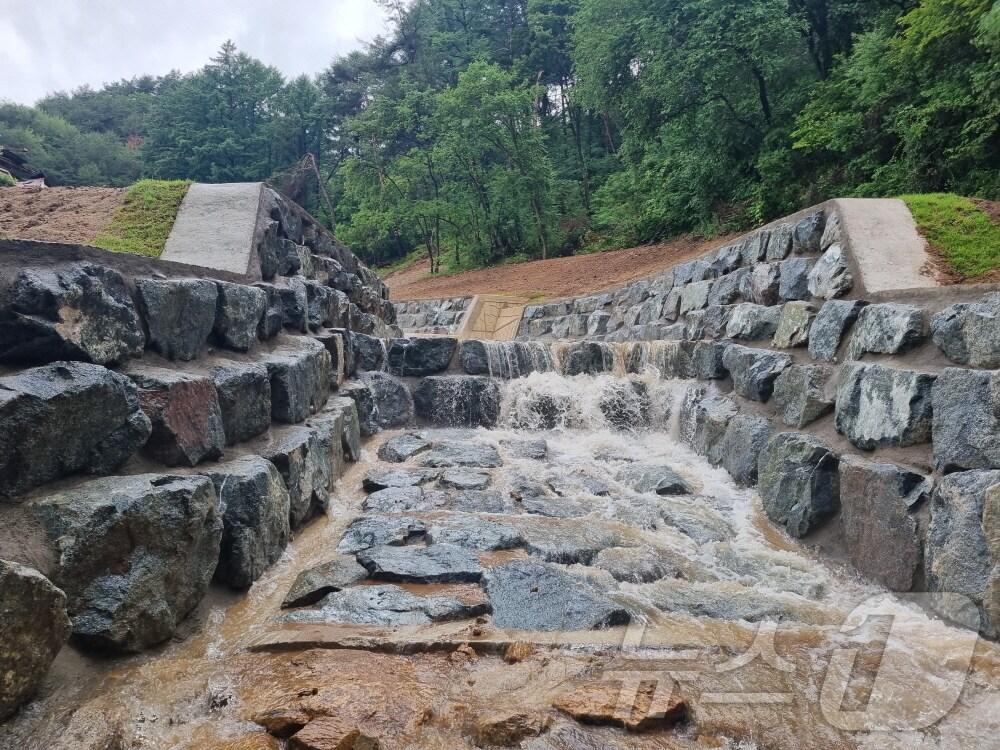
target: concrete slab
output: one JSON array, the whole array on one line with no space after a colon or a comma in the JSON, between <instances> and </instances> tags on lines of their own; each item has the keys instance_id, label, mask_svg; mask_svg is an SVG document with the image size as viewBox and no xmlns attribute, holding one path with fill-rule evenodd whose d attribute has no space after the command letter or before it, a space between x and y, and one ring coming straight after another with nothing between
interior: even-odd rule
<instances>
[{"instance_id":1,"label":"concrete slab","mask_svg":"<svg viewBox=\"0 0 1000 750\"><path fill-rule=\"evenodd\" d=\"M248 272L253 254L253 242L260 206L263 183L192 184L184 198L160 259L226 271L242 275Z\"/></svg>"},{"instance_id":2,"label":"concrete slab","mask_svg":"<svg viewBox=\"0 0 1000 750\"><path fill-rule=\"evenodd\" d=\"M885 291L938 287L938 283L930 270L930 258L926 242L919 234L914 220L905 203L897 199L838 199L833 202L840 215L842 229L846 235L850 256L861 276L860 280L864 294L873 294Z\"/></svg>"},{"instance_id":3,"label":"concrete slab","mask_svg":"<svg viewBox=\"0 0 1000 750\"><path fill-rule=\"evenodd\" d=\"M455 335L460 339L497 340L513 340L516 336L523 312L529 300L525 298L512 297L500 295L476 295L469 305L462 324Z\"/></svg>"}]
</instances>

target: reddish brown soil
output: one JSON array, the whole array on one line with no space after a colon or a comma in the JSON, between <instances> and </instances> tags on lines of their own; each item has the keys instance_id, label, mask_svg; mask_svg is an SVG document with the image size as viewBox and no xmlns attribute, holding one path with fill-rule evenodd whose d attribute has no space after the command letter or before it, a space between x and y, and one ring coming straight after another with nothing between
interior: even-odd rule
<instances>
[{"instance_id":1,"label":"reddish brown soil","mask_svg":"<svg viewBox=\"0 0 1000 750\"><path fill-rule=\"evenodd\" d=\"M41 240L86 244L107 227L121 201L124 190L120 188L88 187L56 187L37 189L7 187L0 189L0 237Z\"/></svg>"},{"instance_id":2,"label":"reddish brown soil","mask_svg":"<svg viewBox=\"0 0 1000 750\"><path fill-rule=\"evenodd\" d=\"M569 297L612 288L649 275L700 255L725 243L729 238L704 239L691 237L679 237L668 242L616 251L544 260L475 270L448 276L429 276L427 261L422 261L385 278L394 300L429 299L490 293L551 298Z\"/></svg>"}]
</instances>

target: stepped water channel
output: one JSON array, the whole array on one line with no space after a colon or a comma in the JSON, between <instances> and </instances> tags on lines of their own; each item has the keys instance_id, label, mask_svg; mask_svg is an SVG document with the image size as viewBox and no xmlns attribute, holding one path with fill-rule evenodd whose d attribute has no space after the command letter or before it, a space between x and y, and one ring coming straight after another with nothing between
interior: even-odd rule
<instances>
[{"instance_id":1,"label":"stepped water channel","mask_svg":"<svg viewBox=\"0 0 1000 750\"><path fill-rule=\"evenodd\" d=\"M999 648L935 617L928 603L886 593L775 530L763 517L758 496L691 451L682 441L681 407L689 386L661 378L650 347L624 361L633 349L618 348L617 374L565 376L549 371L501 382L500 424L496 429L433 429L382 432L366 443L360 461L343 477L327 517L307 528L242 599L217 596L202 605L188 639L111 666L77 657L54 666L61 687L0 732L0 746L15 748L462 748L498 746L532 748L997 748ZM494 366L513 367L500 355Z\"/></svg>"}]
</instances>

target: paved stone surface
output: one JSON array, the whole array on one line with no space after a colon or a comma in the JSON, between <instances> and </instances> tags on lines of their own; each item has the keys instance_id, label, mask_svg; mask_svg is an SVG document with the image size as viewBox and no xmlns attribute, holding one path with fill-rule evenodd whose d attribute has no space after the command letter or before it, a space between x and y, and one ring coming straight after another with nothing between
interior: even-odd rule
<instances>
[{"instance_id":1,"label":"paved stone surface","mask_svg":"<svg viewBox=\"0 0 1000 750\"><path fill-rule=\"evenodd\" d=\"M241 274L247 274L253 258L253 241L261 199L262 183L233 183L211 184L194 183L188 188L161 257L166 260Z\"/></svg>"},{"instance_id":2,"label":"paved stone surface","mask_svg":"<svg viewBox=\"0 0 1000 750\"><path fill-rule=\"evenodd\" d=\"M441 543L422 547L406 547L388 546L372 548L358 553L358 562L368 570L371 577L377 580L396 582L433 583L477 582L481 577L483 570L474 554L465 548L450 544Z\"/></svg>"}]
</instances>

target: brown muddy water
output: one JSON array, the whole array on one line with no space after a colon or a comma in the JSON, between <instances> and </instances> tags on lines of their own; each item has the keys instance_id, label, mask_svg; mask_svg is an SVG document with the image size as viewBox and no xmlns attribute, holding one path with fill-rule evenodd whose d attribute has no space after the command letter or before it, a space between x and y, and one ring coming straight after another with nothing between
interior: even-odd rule
<instances>
[{"instance_id":1,"label":"brown muddy water","mask_svg":"<svg viewBox=\"0 0 1000 750\"><path fill-rule=\"evenodd\" d=\"M40 697L0 730L0 747L22 750L198 750L354 747L457 749L500 744L534 750L621 748L987 749L1000 747L1000 647L934 618L923 603L886 592L825 561L768 525L755 493L738 487L677 440L677 387L662 382L651 396L653 412L666 416L646 431L612 430L599 406L610 378L562 378L546 373L507 385L503 404L505 424L525 425L527 396L541 392L573 398L575 417L556 430L424 430L427 440L496 446L504 465L490 469L491 490L508 499L530 481L544 487L544 501L533 513L458 511L449 503L404 513L428 521L472 517L509 523L522 531L528 544L477 556L487 570L545 556L554 545L609 547L657 560L656 572L629 580L591 553L560 567L630 612L630 625L573 632L499 629L490 615L452 621L390 626L325 621L314 607L298 622L280 604L300 571L331 559L350 521L365 512L362 479L372 469L419 467L421 453L400 466L378 460L378 447L399 432L382 433L367 443L362 460L341 479L328 516L310 525L245 596L213 590L179 639L152 653L126 660L99 661L64 648ZM637 492L618 479L623 468L637 464L669 465L692 487L692 495L665 497ZM467 602L485 599L480 584L405 584L403 589L418 596L454 597ZM311 744L271 736L262 723L331 728ZM547 458L521 458L510 445L526 439L545 439ZM331 740L345 724L361 734L353 746ZM680 703L687 711L658 718L657 708ZM574 716L565 706L589 701L590 709Z\"/></svg>"}]
</instances>

